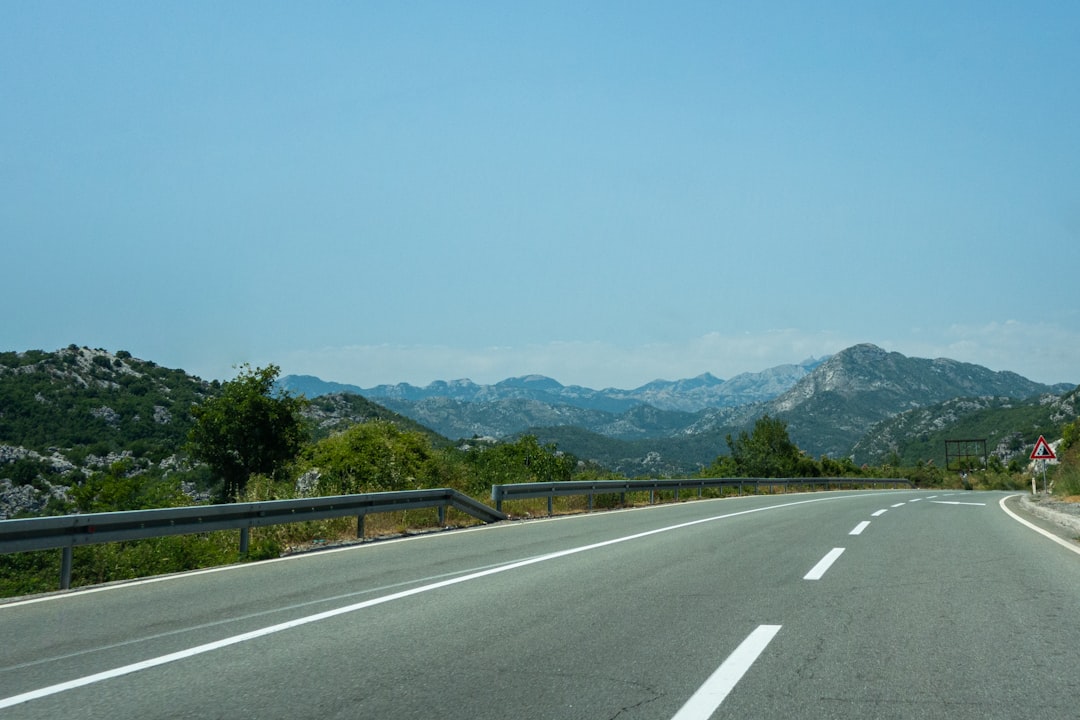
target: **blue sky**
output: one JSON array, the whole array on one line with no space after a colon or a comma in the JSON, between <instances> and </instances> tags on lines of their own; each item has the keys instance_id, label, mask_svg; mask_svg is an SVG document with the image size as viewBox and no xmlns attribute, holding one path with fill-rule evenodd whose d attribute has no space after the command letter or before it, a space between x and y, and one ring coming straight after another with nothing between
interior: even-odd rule
<instances>
[{"instance_id":1,"label":"blue sky","mask_svg":"<svg viewBox=\"0 0 1080 720\"><path fill-rule=\"evenodd\" d=\"M1080 91L1080 4L1073 2L387 2L371 3L52 2L0 4L0 239L4 262L0 350L54 349L74 344L120 350L205 377L228 379L243 362L362 385L466 378L482 383L538 372L568 384L626 388L708 372L723 377L829 354L863 341L916 357L950 357L1048 382L1080 382Z\"/></svg>"}]
</instances>

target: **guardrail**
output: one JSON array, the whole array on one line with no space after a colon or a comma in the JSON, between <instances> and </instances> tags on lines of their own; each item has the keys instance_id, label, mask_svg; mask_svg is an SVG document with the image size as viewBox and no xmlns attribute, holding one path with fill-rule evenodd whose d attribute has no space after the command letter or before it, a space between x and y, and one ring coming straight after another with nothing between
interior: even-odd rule
<instances>
[{"instance_id":1,"label":"guardrail","mask_svg":"<svg viewBox=\"0 0 1080 720\"><path fill-rule=\"evenodd\" d=\"M240 554L247 553L250 528L306 521L355 516L357 520L357 536L363 538L365 514L438 507L440 523L445 523L446 508L451 507L464 512L486 523L507 519L504 514L455 490L441 489L373 493L300 499L87 514L8 520L0 521L0 554L58 548L62 549L60 589L70 588L73 547L86 545L224 530L240 529Z\"/></svg>"},{"instance_id":2,"label":"guardrail","mask_svg":"<svg viewBox=\"0 0 1080 720\"><path fill-rule=\"evenodd\" d=\"M650 503L655 502L655 491L674 491L677 501L682 490L697 490L699 498L704 488L737 488L741 496L746 488L751 487L757 492L766 486L772 491L779 486L784 493L790 485L821 487L829 491L834 486L854 486L877 485L914 487L910 480L898 478L878 479L856 478L710 478L706 479L650 480L566 481L496 485L492 487L492 500L500 513L505 500L529 499L546 497L548 501L548 515L553 514L553 497L587 495L589 500L589 511L593 509L593 496L601 494L620 494L625 503L625 493L650 491Z\"/></svg>"}]
</instances>

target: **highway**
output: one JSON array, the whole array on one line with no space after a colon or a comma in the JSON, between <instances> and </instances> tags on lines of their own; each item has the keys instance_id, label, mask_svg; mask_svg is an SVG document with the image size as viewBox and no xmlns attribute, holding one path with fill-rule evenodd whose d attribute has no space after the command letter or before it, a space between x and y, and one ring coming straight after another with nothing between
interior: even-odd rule
<instances>
[{"instance_id":1,"label":"highway","mask_svg":"<svg viewBox=\"0 0 1080 720\"><path fill-rule=\"evenodd\" d=\"M702 501L497 525L335 549L278 560L93 589L0 605L0 718L319 718L541 718L702 720L706 718L1080 718L1080 554L1014 519L1006 493L936 492L902 490L774 495Z\"/></svg>"}]
</instances>

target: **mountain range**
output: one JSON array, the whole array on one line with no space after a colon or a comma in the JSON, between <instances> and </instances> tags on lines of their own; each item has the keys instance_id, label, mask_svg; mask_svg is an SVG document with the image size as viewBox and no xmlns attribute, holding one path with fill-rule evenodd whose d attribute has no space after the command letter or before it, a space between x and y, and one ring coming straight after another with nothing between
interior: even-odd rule
<instances>
[{"instance_id":1,"label":"mountain range","mask_svg":"<svg viewBox=\"0 0 1080 720\"><path fill-rule=\"evenodd\" d=\"M506 400L530 400L552 405L570 405L581 409L620 413L644 403L661 410L695 412L709 408L735 407L770 399L780 394L821 364L825 359L810 359L798 364L781 365L756 373L743 373L725 381L707 373L692 378L673 381L656 380L635 389L606 388L599 390L574 385L566 386L542 374L509 378L491 385L478 384L468 379L434 382L424 387L403 383L367 388L323 380L309 375L288 375L280 379L280 385L291 392L312 398L333 393L354 393L382 403L391 402L419 403L431 399L449 399L467 403L488 403Z\"/></svg>"},{"instance_id":2,"label":"mountain range","mask_svg":"<svg viewBox=\"0 0 1080 720\"><path fill-rule=\"evenodd\" d=\"M726 451L726 436L750 428L763 414L784 419L794 442L811 456L846 457L876 424L910 410L930 407L959 397L1020 399L1062 395L1075 387L1067 384L1049 385L1033 382L1013 372L995 372L981 366L947 359L912 358L863 343L829 357L737 376L726 382L707 374L689 380L653 382L634 390L570 388L542 375L513 378L491 385L478 385L467 380L433 383L422 389L404 383L365 389L320 381L310 376L285 376L282 387L311 396L342 391L358 393L449 438L506 437L528 433L583 458L592 459L628 475L688 472L699 469Z\"/></svg>"}]
</instances>

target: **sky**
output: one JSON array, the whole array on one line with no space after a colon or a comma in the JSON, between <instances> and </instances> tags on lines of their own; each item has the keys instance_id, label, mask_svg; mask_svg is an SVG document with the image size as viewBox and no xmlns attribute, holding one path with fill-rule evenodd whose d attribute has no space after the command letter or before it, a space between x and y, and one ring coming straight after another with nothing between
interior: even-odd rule
<instances>
[{"instance_id":1,"label":"sky","mask_svg":"<svg viewBox=\"0 0 1080 720\"><path fill-rule=\"evenodd\" d=\"M244 362L361 386L467 378L480 383L539 373L569 385L628 388L710 372L721 378L820 357L866 342L913 357L946 357L1051 383L1080 381L1080 3L1038 1L592 2L68 2L0 2L0 350L57 349L73 344L121 351L209 379L230 380Z\"/></svg>"}]
</instances>

